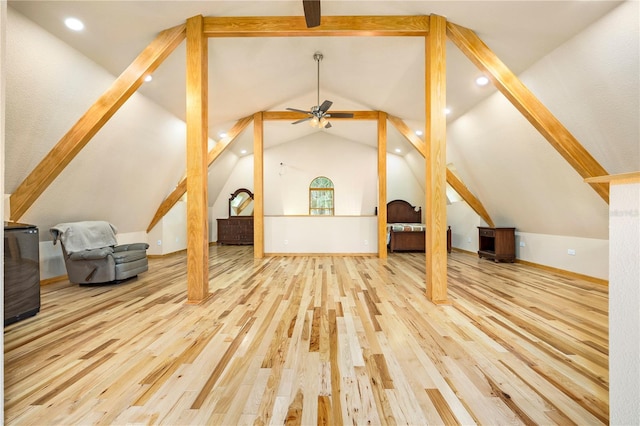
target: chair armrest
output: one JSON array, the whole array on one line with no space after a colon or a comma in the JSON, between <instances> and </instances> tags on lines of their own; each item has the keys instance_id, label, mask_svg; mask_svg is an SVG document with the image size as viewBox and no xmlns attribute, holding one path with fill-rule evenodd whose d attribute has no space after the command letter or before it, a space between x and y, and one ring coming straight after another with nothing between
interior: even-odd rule
<instances>
[{"instance_id":1,"label":"chair armrest","mask_svg":"<svg viewBox=\"0 0 640 426\"><path fill-rule=\"evenodd\" d=\"M70 260L90 260L103 259L112 254L114 250L110 247L105 247L103 248L93 249L81 251L79 252L75 252L69 255Z\"/></svg>"},{"instance_id":2,"label":"chair armrest","mask_svg":"<svg viewBox=\"0 0 640 426\"><path fill-rule=\"evenodd\" d=\"M146 243L134 243L130 244L126 244L120 245L114 247L114 252L117 252L133 250L147 250L150 246Z\"/></svg>"}]
</instances>

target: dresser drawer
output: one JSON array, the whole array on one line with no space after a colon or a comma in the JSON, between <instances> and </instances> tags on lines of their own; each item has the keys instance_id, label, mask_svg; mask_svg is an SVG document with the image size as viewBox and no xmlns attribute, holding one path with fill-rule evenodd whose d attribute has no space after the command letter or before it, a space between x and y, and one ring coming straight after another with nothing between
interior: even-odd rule
<instances>
[{"instance_id":1,"label":"dresser drawer","mask_svg":"<svg viewBox=\"0 0 640 426\"><path fill-rule=\"evenodd\" d=\"M479 231L479 236L482 237L494 237L495 235L495 230L493 229L480 228Z\"/></svg>"}]
</instances>

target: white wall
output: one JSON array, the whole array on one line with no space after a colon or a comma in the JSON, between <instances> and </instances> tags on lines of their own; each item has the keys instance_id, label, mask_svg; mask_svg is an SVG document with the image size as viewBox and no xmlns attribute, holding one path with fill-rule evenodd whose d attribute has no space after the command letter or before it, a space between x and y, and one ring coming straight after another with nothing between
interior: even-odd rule
<instances>
[{"instance_id":1,"label":"white wall","mask_svg":"<svg viewBox=\"0 0 640 426\"><path fill-rule=\"evenodd\" d=\"M147 238L149 246L148 254L153 255L164 255L179 251L186 249L187 244L186 240L187 236L187 209L186 202L182 201L178 201L173 207L149 233Z\"/></svg>"},{"instance_id":2,"label":"white wall","mask_svg":"<svg viewBox=\"0 0 640 426\"><path fill-rule=\"evenodd\" d=\"M517 247L517 256L525 260L600 278L608 277L608 205L594 191L500 93L496 93L449 125L447 147L447 163L453 162L462 180L484 205L497 226L514 226L519 239L525 239L526 247ZM526 70L519 77L599 162L611 173L634 172L640 165L639 87L638 2L629 0ZM456 238L457 229L469 229L466 214L456 218L450 205L448 225L452 225L454 247L462 242ZM567 249L576 249L576 256L568 256ZM463 240L461 248L467 249L468 245Z\"/></svg>"},{"instance_id":3,"label":"white wall","mask_svg":"<svg viewBox=\"0 0 640 426\"><path fill-rule=\"evenodd\" d=\"M371 216L266 216L265 221L265 253L288 253L321 254L377 253L377 216Z\"/></svg>"},{"instance_id":4,"label":"white wall","mask_svg":"<svg viewBox=\"0 0 640 426\"><path fill-rule=\"evenodd\" d=\"M478 233L478 226L487 226L474 211L464 202L457 202L447 206L447 224L451 226L452 242L452 247L458 248L470 252L477 252L479 236Z\"/></svg>"},{"instance_id":5,"label":"white wall","mask_svg":"<svg viewBox=\"0 0 640 426\"><path fill-rule=\"evenodd\" d=\"M609 261L611 266L609 281L609 341L610 425L640 425L640 264L640 183L618 184L614 182L611 186L610 223L610 252Z\"/></svg>"},{"instance_id":6,"label":"white wall","mask_svg":"<svg viewBox=\"0 0 640 426\"><path fill-rule=\"evenodd\" d=\"M122 233L144 231L168 191L176 185L184 173L186 128L185 123L136 92L116 113L49 186L19 221L38 225L42 236L48 236L47 230L57 223L79 220L106 220L116 225ZM9 7L7 26L6 158L5 165L6 193L12 193L68 130L115 80L114 76Z\"/></svg>"},{"instance_id":7,"label":"white wall","mask_svg":"<svg viewBox=\"0 0 640 426\"><path fill-rule=\"evenodd\" d=\"M409 161L413 158L411 153L404 157L392 154L387 154L387 200L392 201L398 199L404 200L415 206L422 208L422 219L424 222L425 194L424 186L425 174L418 177L414 174L412 169L409 165ZM414 155L420 158L424 168L425 161L419 153L415 152Z\"/></svg>"},{"instance_id":8,"label":"white wall","mask_svg":"<svg viewBox=\"0 0 640 426\"><path fill-rule=\"evenodd\" d=\"M305 215L309 214L308 195L309 184L315 177L326 176L334 182L335 215L373 215L377 204L377 151L372 147L333 136L327 132L317 132L301 139L276 146L264 152L264 215ZM282 169L280 163L284 165Z\"/></svg>"}]
</instances>

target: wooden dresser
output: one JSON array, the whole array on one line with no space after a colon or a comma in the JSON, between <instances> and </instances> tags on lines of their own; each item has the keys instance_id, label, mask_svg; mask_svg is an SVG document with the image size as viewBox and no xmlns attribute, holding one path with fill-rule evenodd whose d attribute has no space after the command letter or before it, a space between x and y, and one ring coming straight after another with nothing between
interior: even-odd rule
<instances>
[{"instance_id":1,"label":"wooden dresser","mask_svg":"<svg viewBox=\"0 0 640 426\"><path fill-rule=\"evenodd\" d=\"M478 227L479 233L479 247L478 254L480 258L484 258L491 259L497 262L502 261L515 262L515 228Z\"/></svg>"},{"instance_id":2,"label":"wooden dresser","mask_svg":"<svg viewBox=\"0 0 640 426\"><path fill-rule=\"evenodd\" d=\"M218 244L241 245L252 245L254 240L253 216L233 216L227 219L217 219L217 224L218 236L217 240Z\"/></svg>"}]
</instances>

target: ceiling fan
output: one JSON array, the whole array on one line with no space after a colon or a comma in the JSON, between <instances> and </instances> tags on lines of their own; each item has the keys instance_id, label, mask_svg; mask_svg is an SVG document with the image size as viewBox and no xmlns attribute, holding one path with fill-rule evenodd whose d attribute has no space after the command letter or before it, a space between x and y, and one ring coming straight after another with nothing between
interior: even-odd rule
<instances>
[{"instance_id":1,"label":"ceiling fan","mask_svg":"<svg viewBox=\"0 0 640 426\"><path fill-rule=\"evenodd\" d=\"M319 95L320 85L320 62L323 58L322 53L317 52L312 56L317 63L317 104L308 111L292 108L285 108L288 110L303 113L308 115L308 117L295 121L291 124L296 124L310 120L310 125L313 127L324 128L328 128L332 127L330 121L329 123L328 118L353 118L353 113L327 113L333 102L326 99L321 105L319 101L320 97Z\"/></svg>"}]
</instances>

